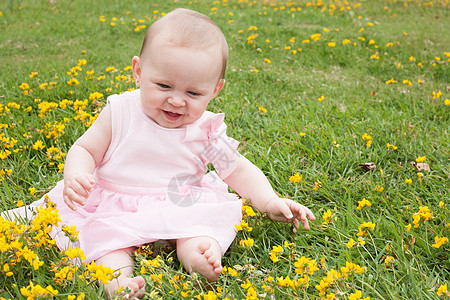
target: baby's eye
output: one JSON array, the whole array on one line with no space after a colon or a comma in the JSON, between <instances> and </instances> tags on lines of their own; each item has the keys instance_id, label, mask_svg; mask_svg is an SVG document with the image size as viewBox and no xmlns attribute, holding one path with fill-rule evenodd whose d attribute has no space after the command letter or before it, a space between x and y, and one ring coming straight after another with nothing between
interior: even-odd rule
<instances>
[{"instance_id":1,"label":"baby's eye","mask_svg":"<svg viewBox=\"0 0 450 300\"><path fill-rule=\"evenodd\" d=\"M192 91L188 91L188 94L195 97L195 96L199 96L202 94Z\"/></svg>"},{"instance_id":2,"label":"baby's eye","mask_svg":"<svg viewBox=\"0 0 450 300\"><path fill-rule=\"evenodd\" d=\"M166 85L167 84L157 83L158 86L163 89L170 89L170 86Z\"/></svg>"}]
</instances>

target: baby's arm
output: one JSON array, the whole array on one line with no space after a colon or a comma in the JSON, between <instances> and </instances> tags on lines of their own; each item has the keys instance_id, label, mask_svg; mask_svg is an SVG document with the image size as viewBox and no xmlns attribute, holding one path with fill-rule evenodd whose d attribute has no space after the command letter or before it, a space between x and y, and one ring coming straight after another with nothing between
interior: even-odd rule
<instances>
[{"instance_id":1,"label":"baby's arm","mask_svg":"<svg viewBox=\"0 0 450 300\"><path fill-rule=\"evenodd\" d=\"M90 191L92 191L92 187L95 182L93 174L95 169L100 163L105 153L109 146L111 139L111 115L110 106L106 106L99 115L96 120L92 125L74 144L70 149L67 155L64 168L64 188L63 193L64 201L71 209L76 210L76 206L74 202L84 206L85 203L84 197L87 197Z\"/></svg>"},{"instance_id":2,"label":"baby's arm","mask_svg":"<svg viewBox=\"0 0 450 300\"><path fill-rule=\"evenodd\" d=\"M250 200L250 203L259 211L267 214L273 221L288 222L292 222L294 226L294 232L296 232L299 226L300 221L306 230L310 230L308 219L315 220L313 213L306 207L290 199L279 198L274 191L266 177L261 170L243 156L237 156L238 164L236 168L224 181L238 193L242 197Z\"/></svg>"}]
</instances>

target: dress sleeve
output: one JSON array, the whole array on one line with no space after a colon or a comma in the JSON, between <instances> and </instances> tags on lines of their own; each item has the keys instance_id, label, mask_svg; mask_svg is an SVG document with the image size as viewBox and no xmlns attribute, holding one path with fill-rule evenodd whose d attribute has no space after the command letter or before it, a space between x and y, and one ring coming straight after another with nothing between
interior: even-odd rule
<instances>
[{"instance_id":1,"label":"dress sleeve","mask_svg":"<svg viewBox=\"0 0 450 300\"><path fill-rule=\"evenodd\" d=\"M184 139L185 142L196 141L202 142L204 146L200 154L199 155L202 162L205 165L212 163L216 171L222 179L228 177L237 166L237 158L239 154L236 150L239 144L240 143L226 134L227 127L224 121L224 114L222 113L215 114L210 112L205 112L205 113L201 120L192 124L186 128L186 135Z\"/></svg>"},{"instance_id":2,"label":"dress sleeve","mask_svg":"<svg viewBox=\"0 0 450 300\"><path fill-rule=\"evenodd\" d=\"M239 155L237 149L239 142L232 138L228 136L226 132L227 126L225 123L222 123L215 133L214 138L210 139L210 142L203 152L204 158L208 163L212 163L216 171L222 179L226 178L233 172L237 165L237 155Z\"/></svg>"}]
</instances>

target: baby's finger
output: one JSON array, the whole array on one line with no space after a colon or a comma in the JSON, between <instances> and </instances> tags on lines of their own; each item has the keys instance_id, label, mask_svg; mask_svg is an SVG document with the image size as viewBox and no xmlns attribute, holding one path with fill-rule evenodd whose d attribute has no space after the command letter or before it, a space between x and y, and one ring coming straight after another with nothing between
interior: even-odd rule
<instances>
[{"instance_id":1,"label":"baby's finger","mask_svg":"<svg viewBox=\"0 0 450 300\"><path fill-rule=\"evenodd\" d=\"M316 219L314 215L310 209L306 208L306 213L308 218L312 221L314 221Z\"/></svg>"},{"instance_id":2,"label":"baby's finger","mask_svg":"<svg viewBox=\"0 0 450 300\"><path fill-rule=\"evenodd\" d=\"M93 188L93 185L95 182L93 178L86 176L84 177L83 177L78 180L77 180L80 185L88 192L91 192Z\"/></svg>"},{"instance_id":3,"label":"baby's finger","mask_svg":"<svg viewBox=\"0 0 450 300\"><path fill-rule=\"evenodd\" d=\"M310 228L308 220L306 211L305 210L301 210L300 213L300 220L302 224L305 229L305 230L309 230Z\"/></svg>"},{"instance_id":4,"label":"baby's finger","mask_svg":"<svg viewBox=\"0 0 450 300\"><path fill-rule=\"evenodd\" d=\"M91 191L92 189L92 187L95 183L95 179L93 175L91 174L87 174L86 177L87 178L89 183L91 187Z\"/></svg>"},{"instance_id":5,"label":"baby's finger","mask_svg":"<svg viewBox=\"0 0 450 300\"><path fill-rule=\"evenodd\" d=\"M86 197L88 196L88 193L91 189L92 191L92 186L89 182L87 178L86 178L73 182L70 186L70 188L76 193L81 196Z\"/></svg>"},{"instance_id":6,"label":"baby's finger","mask_svg":"<svg viewBox=\"0 0 450 300\"><path fill-rule=\"evenodd\" d=\"M292 221L293 227L293 232L296 233L297 233L299 227L299 223L298 219L294 218Z\"/></svg>"},{"instance_id":7,"label":"baby's finger","mask_svg":"<svg viewBox=\"0 0 450 300\"><path fill-rule=\"evenodd\" d=\"M63 198L64 201L67 206L71 209L75 211L77 210L77 209L74 203L70 200L68 196L65 195Z\"/></svg>"},{"instance_id":8,"label":"baby's finger","mask_svg":"<svg viewBox=\"0 0 450 300\"><path fill-rule=\"evenodd\" d=\"M81 205L83 205L85 204L85 200L81 198L79 194L74 190L70 188L67 188L66 192L65 190L65 195L73 204L73 202L77 203Z\"/></svg>"}]
</instances>

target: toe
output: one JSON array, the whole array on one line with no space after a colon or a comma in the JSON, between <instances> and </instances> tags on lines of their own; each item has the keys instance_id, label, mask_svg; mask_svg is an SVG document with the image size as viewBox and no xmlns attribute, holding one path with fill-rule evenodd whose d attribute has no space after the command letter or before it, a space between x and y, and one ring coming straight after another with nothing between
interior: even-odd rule
<instances>
[{"instance_id":1,"label":"toe","mask_svg":"<svg viewBox=\"0 0 450 300\"><path fill-rule=\"evenodd\" d=\"M206 250L203 254L205 257L205 258L209 260L212 256L213 258L213 251L212 253L211 249Z\"/></svg>"},{"instance_id":2,"label":"toe","mask_svg":"<svg viewBox=\"0 0 450 300\"><path fill-rule=\"evenodd\" d=\"M203 241L199 243L198 246L199 251L203 254L207 252L210 248L211 247L211 243L208 241Z\"/></svg>"},{"instance_id":3,"label":"toe","mask_svg":"<svg viewBox=\"0 0 450 300\"><path fill-rule=\"evenodd\" d=\"M221 262L219 260L215 260L217 261L213 262L212 266L215 268L221 268L222 266L221 267Z\"/></svg>"},{"instance_id":4,"label":"toe","mask_svg":"<svg viewBox=\"0 0 450 300\"><path fill-rule=\"evenodd\" d=\"M207 260L209 264L213 265L214 266L218 261L214 256L210 256Z\"/></svg>"}]
</instances>

